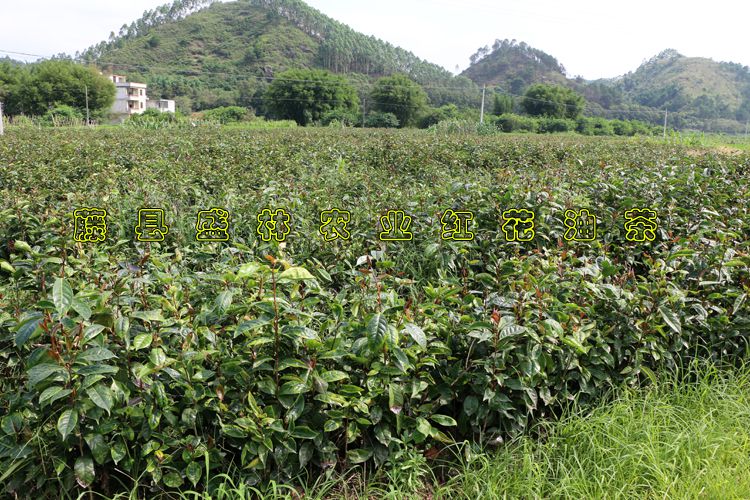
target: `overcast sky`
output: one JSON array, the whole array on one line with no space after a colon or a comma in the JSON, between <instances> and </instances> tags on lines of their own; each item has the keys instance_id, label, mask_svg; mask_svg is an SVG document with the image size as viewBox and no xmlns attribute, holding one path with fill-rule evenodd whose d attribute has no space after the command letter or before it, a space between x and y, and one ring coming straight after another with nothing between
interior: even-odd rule
<instances>
[{"instance_id":1,"label":"overcast sky","mask_svg":"<svg viewBox=\"0 0 750 500\"><path fill-rule=\"evenodd\" d=\"M376 36L413 52L452 71L463 70L469 63L469 58L479 47L492 44L495 39L517 39L553 55L565 66L570 76L580 75L589 79L617 76L637 68L643 61L667 48L674 48L685 55L706 57L750 65L750 57L747 22L750 17L750 2L735 0L715 0L711 2L639 0L617 2L592 0L306 0L315 8L363 33ZM0 50L50 55L62 52L72 54L108 37L109 33L139 18L144 10L163 4L164 0L2 0L0 19Z\"/></svg>"}]
</instances>

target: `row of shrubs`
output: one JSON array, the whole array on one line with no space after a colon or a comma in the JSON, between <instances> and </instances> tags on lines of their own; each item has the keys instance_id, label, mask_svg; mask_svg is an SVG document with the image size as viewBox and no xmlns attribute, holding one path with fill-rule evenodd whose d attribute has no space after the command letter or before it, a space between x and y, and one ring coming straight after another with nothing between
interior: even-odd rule
<instances>
[{"instance_id":1,"label":"row of shrubs","mask_svg":"<svg viewBox=\"0 0 750 500\"><path fill-rule=\"evenodd\" d=\"M621 136L654 135L660 132L659 128L637 121L608 120L601 118L584 117L576 120L552 118L536 118L512 114L508 114L490 118L482 124L472 120L444 120L430 127L429 131L448 133L476 133L484 135L502 133L577 133L592 136Z\"/></svg>"},{"instance_id":2,"label":"row of shrubs","mask_svg":"<svg viewBox=\"0 0 750 500\"><path fill-rule=\"evenodd\" d=\"M599 117L582 117L575 120L571 119L523 116L515 114L504 114L493 118L495 119L490 121L499 129L504 132L529 132L546 133L575 132L586 135L615 135L622 136L645 135L654 135L660 131L659 127L635 120L611 120Z\"/></svg>"},{"instance_id":3,"label":"row of shrubs","mask_svg":"<svg viewBox=\"0 0 750 500\"><path fill-rule=\"evenodd\" d=\"M661 128L636 120L610 120L598 117L582 117L574 120L570 119L526 116L512 113L487 117L485 124L479 124L474 120L460 115L453 105L434 109L420 117L417 126L447 132L495 133L500 132L557 133L572 132L595 136L619 136L654 135L661 132ZM292 121L267 121L246 108L237 106L230 106L207 110L190 117L179 113L163 113L155 109L146 110L143 114L133 115L126 120L126 125L142 128L159 128L181 126L216 125L249 126L255 128L287 128L297 125ZM372 112L364 116L344 110L333 110L322 117L317 125L337 127L397 128L402 125L393 113ZM58 106L48 111L44 116L31 118L17 117L13 121L19 125L29 124L39 126L85 126L85 119L78 110L69 106Z\"/></svg>"},{"instance_id":4,"label":"row of shrubs","mask_svg":"<svg viewBox=\"0 0 750 500\"><path fill-rule=\"evenodd\" d=\"M256 117L251 111L246 108L234 106L210 109L190 116L186 116L179 112L175 113L163 113L155 109L150 109L141 114L131 116L126 120L125 125L140 128L150 128L154 129L161 128L208 126L229 126L247 128L286 128L295 127L296 123L290 120L276 121L268 121L261 117Z\"/></svg>"},{"instance_id":5,"label":"row of shrubs","mask_svg":"<svg viewBox=\"0 0 750 500\"><path fill-rule=\"evenodd\" d=\"M637 120L610 120L598 117L583 117L576 119L569 119L527 116L515 114L507 114L487 117L485 124L479 124L476 120L453 116L449 113L442 113L442 107L419 118L419 127L436 130L487 133L507 132L552 133L577 132L584 135L619 136L652 135L662 132L660 128ZM344 111L333 111L323 116L319 124L325 126L364 126L370 128L396 128L400 126L398 118L391 113L373 112L364 117ZM443 114L450 117L443 119Z\"/></svg>"}]
</instances>

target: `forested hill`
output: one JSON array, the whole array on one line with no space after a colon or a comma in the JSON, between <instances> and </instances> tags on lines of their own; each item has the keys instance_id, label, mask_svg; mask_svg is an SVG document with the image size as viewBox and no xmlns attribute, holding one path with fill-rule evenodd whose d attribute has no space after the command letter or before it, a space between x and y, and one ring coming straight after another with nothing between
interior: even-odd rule
<instances>
[{"instance_id":1,"label":"forested hill","mask_svg":"<svg viewBox=\"0 0 750 500\"><path fill-rule=\"evenodd\" d=\"M750 68L739 64L714 61L706 58L687 57L669 49L646 61L636 70L618 78L587 81L582 78L568 78L563 66L553 56L515 40L497 40L491 48L487 46L480 49L471 57L471 65L462 74L480 85L500 86L506 92L522 94L525 88L534 83L548 83L569 86L583 95L589 103L587 112L614 118L637 118L649 121L659 121L665 108L674 114L675 126L708 129L715 127L731 130L744 129L744 124L750 117Z\"/></svg>"},{"instance_id":2,"label":"forested hill","mask_svg":"<svg viewBox=\"0 0 750 500\"><path fill-rule=\"evenodd\" d=\"M523 42L518 42L514 40L496 40L491 48L487 46L481 48L470 57L471 65L462 74L480 85L484 84L502 87L506 91L516 94L522 93L526 87L534 83L566 84L565 68L552 56Z\"/></svg>"},{"instance_id":3,"label":"forested hill","mask_svg":"<svg viewBox=\"0 0 750 500\"><path fill-rule=\"evenodd\" d=\"M478 87L469 78L455 77L447 70L419 58L412 53L371 36L366 36L328 17L299 0L241 0L219 4L212 0L177 0L171 4L146 12L142 18L111 34L111 38L76 55L78 59L126 74L132 79L142 79L151 85L153 95L170 98L183 95L181 105L199 109L230 104L255 105L267 79L289 68L318 68L346 74L355 82L364 83L375 77L403 72L425 86L433 104L475 102L478 95Z\"/></svg>"},{"instance_id":4,"label":"forested hill","mask_svg":"<svg viewBox=\"0 0 750 500\"><path fill-rule=\"evenodd\" d=\"M705 58L684 56L673 50L666 50L643 64L635 71L615 81L615 86L621 90L625 99L646 106L676 110L689 110L699 117L707 119L721 117L744 121L750 119L750 68L736 63L718 62Z\"/></svg>"}]
</instances>

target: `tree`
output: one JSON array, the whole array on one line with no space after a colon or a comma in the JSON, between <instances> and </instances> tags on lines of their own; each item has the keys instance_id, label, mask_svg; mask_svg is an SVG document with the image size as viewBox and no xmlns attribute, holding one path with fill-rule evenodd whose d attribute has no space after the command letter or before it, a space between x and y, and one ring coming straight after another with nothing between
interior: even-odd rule
<instances>
[{"instance_id":1,"label":"tree","mask_svg":"<svg viewBox=\"0 0 750 500\"><path fill-rule=\"evenodd\" d=\"M323 70L308 70L301 69L287 71L277 76L267 89L266 96L270 110L277 118L294 120L300 125L307 125L318 121L327 113L333 110L345 110L356 113L359 108L359 101L356 91L345 78Z\"/></svg>"},{"instance_id":2,"label":"tree","mask_svg":"<svg viewBox=\"0 0 750 500\"><path fill-rule=\"evenodd\" d=\"M399 120L393 113L381 112L377 111L372 113L368 114L366 121L365 126L369 128L399 128Z\"/></svg>"},{"instance_id":3,"label":"tree","mask_svg":"<svg viewBox=\"0 0 750 500\"><path fill-rule=\"evenodd\" d=\"M544 84L535 84L528 88L521 103L522 107L527 114L534 116L543 116L555 118L565 118L574 119L580 116L583 111L586 102L584 98L569 88L559 86Z\"/></svg>"},{"instance_id":4,"label":"tree","mask_svg":"<svg viewBox=\"0 0 750 500\"><path fill-rule=\"evenodd\" d=\"M514 104L512 96L505 94L495 94L494 98L493 107L493 114L497 116L513 112Z\"/></svg>"},{"instance_id":5,"label":"tree","mask_svg":"<svg viewBox=\"0 0 750 500\"><path fill-rule=\"evenodd\" d=\"M4 90L8 95L8 114L44 115L48 110L58 106L70 106L82 112L86 109L86 96L88 92L88 103L92 116L102 116L107 113L114 100L115 92L114 84L107 78L99 74L95 68L81 65L65 60L50 60L24 66L19 73L15 75L15 83Z\"/></svg>"},{"instance_id":6,"label":"tree","mask_svg":"<svg viewBox=\"0 0 750 500\"><path fill-rule=\"evenodd\" d=\"M427 101L427 96L421 86L401 73L381 78L376 82L371 94L374 110L386 113L391 113L397 117L398 121L402 127L412 125Z\"/></svg>"}]
</instances>

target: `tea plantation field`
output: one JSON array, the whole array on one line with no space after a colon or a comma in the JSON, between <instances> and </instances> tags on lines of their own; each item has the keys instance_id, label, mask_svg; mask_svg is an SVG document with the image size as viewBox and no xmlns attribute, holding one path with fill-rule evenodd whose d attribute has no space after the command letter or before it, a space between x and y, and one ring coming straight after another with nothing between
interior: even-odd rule
<instances>
[{"instance_id":1,"label":"tea plantation field","mask_svg":"<svg viewBox=\"0 0 750 500\"><path fill-rule=\"evenodd\" d=\"M572 401L591 405L614 387L633 385L693 358L733 362L745 356L750 328L750 157L641 141L574 137L436 135L424 132L315 130L144 130L116 129L12 130L0 139L0 482L3 496L26 498L73 496L90 489L109 495L138 486L147 498L178 489L211 490L211 477L230 470L247 485L298 480L303 471L322 476L355 465L380 466L416 449L430 457L455 442L473 440L490 446L525 431L535 420L555 416ZM100 243L75 242L74 210L94 207L106 210L107 239ZM229 211L229 241L196 242L196 214L217 207ZM163 208L168 233L162 243L137 243L135 231L141 208ZM654 241L628 241L625 214L635 208L654 210L659 218ZM565 211L585 209L596 216L597 236L593 241L566 241ZM507 242L502 213L513 209L534 212L534 237L528 241ZM380 241L379 220L391 209L411 216L411 241ZM292 216L284 243L258 234L258 213L283 208ZM445 211L473 212L472 241L441 239ZM327 241L321 231L321 212L334 208L350 211L349 238Z\"/></svg>"}]
</instances>

